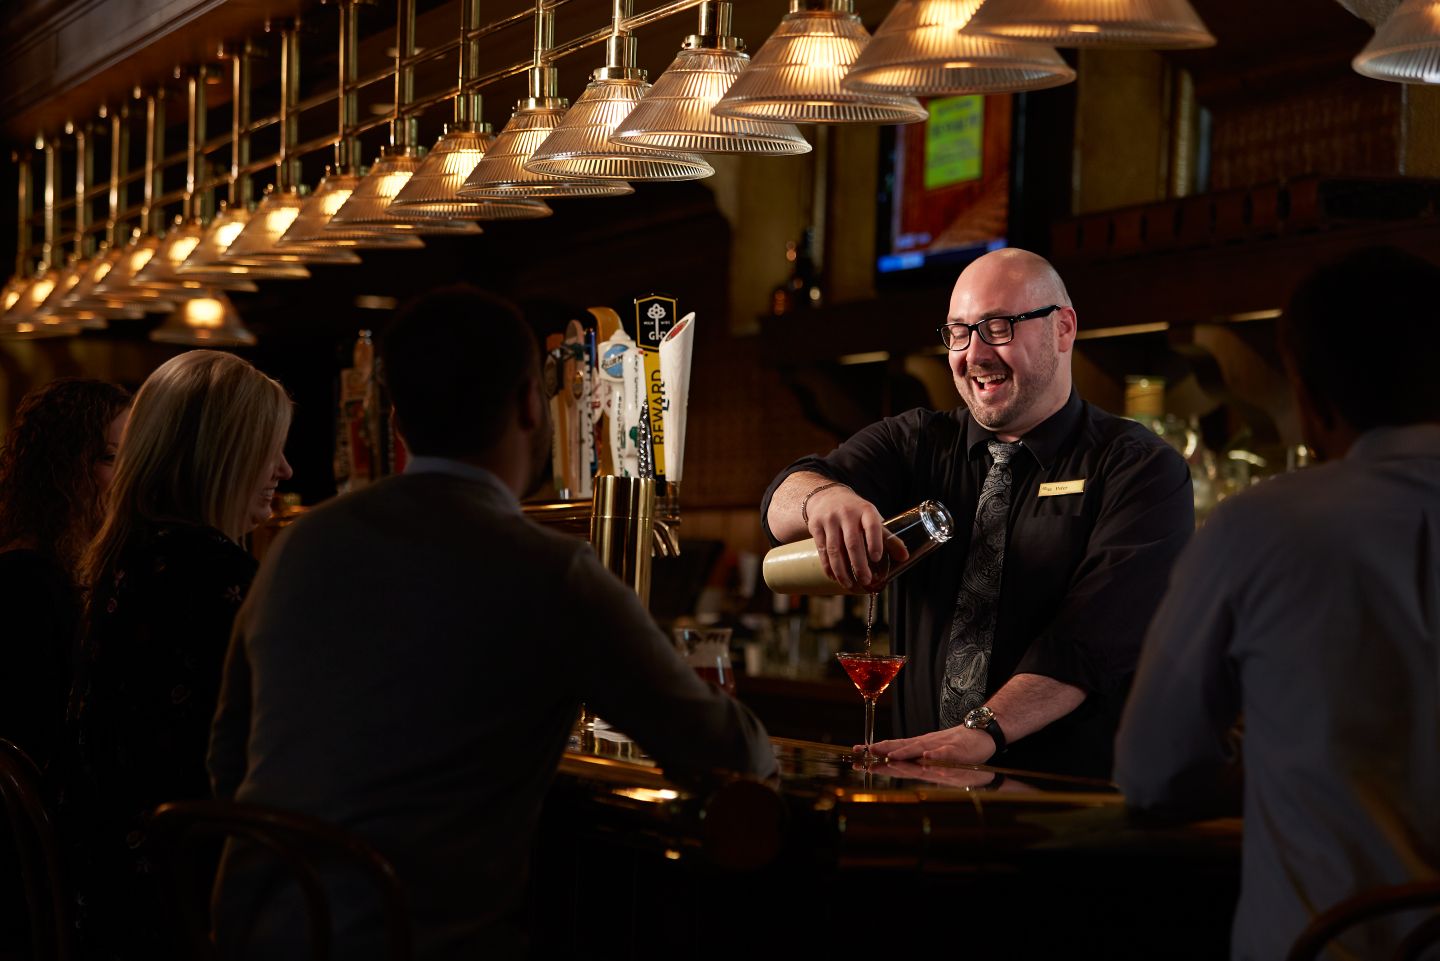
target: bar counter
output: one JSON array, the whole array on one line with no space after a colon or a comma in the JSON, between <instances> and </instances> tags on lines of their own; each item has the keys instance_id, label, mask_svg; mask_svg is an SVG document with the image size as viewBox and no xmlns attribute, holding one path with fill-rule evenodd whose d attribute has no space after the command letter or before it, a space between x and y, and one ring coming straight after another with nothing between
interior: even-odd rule
<instances>
[{"instance_id":1,"label":"bar counter","mask_svg":"<svg viewBox=\"0 0 1440 961\"><path fill-rule=\"evenodd\" d=\"M769 784L720 775L703 783L671 781L625 737L605 730L572 738L545 810L538 847L531 924L541 953L597 952L603 956L722 956L763 946L765 957L777 950L846 955L941 945L949 939L969 950L998 950L1012 957L1223 958L1238 880L1240 830L1237 818L1162 828L1134 824L1114 786L1102 781L1028 773L995 767L877 763L866 769L844 747L776 738L780 776Z\"/></svg>"}]
</instances>

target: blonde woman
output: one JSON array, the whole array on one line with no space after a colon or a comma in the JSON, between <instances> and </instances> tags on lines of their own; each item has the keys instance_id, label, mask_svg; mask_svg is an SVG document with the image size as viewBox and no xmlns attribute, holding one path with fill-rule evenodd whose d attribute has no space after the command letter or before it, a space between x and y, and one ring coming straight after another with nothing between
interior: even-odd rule
<instances>
[{"instance_id":1,"label":"blonde woman","mask_svg":"<svg viewBox=\"0 0 1440 961\"><path fill-rule=\"evenodd\" d=\"M242 359L222 352L199 350L179 355L156 369L136 394L118 456L103 523L82 564L82 578L90 587L76 683L71 702L69 762L62 774L64 806L82 843L83 924L92 948L107 957L163 957L173 953L171 925L157 922L161 899L144 831L146 813L163 801L209 797L205 755L231 623L257 568L240 541L268 516L275 487L293 473L282 452L292 413L286 390Z\"/></svg>"}]
</instances>

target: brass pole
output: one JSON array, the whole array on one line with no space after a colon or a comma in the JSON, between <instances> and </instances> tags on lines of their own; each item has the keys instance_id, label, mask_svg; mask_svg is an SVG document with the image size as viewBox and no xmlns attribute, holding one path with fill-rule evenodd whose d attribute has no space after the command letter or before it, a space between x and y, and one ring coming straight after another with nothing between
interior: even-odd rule
<instances>
[{"instance_id":1,"label":"brass pole","mask_svg":"<svg viewBox=\"0 0 1440 961\"><path fill-rule=\"evenodd\" d=\"M465 39L481 27L481 9L480 0L461 0L460 4L462 13L461 40L459 51L458 91L454 103L454 119L458 125L482 122L482 109L481 94L467 89L471 80L479 74L479 41Z\"/></svg>"},{"instance_id":2,"label":"brass pole","mask_svg":"<svg viewBox=\"0 0 1440 961\"><path fill-rule=\"evenodd\" d=\"M122 244L120 213L123 208L122 181L128 171L128 105L123 104L110 114L110 152L109 211L107 221L107 238L113 250Z\"/></svg>"},{"instance_id":3,"label":"brass pole","mask_svg":"<svg viewBox=\"0 0 1440 961\"><path fill-rule=\"evenodd\" d=\"M11 156L17 167L18 178L17 197L17 232L16 273L23 276L28 275L30 264L28 255L32 235L30 221L33 211L32 179L33 175L31 154L14 152Z\"/></svg>"},{"instance_id":4,"label":"brass pole","mask_svg":"<svg viewBox=\"0 0 1440 961\"><path fill-rule=\"evenodd\" d=\"M529 94L531 101L558 98L558 70L545 60L554 44L554 12L541 0L536 0L534 26L534 45L532 65L529 69Z\"/></svg>"},{"instance_id":5,"label":"brass pole","mask_svg":"<svg viewBox=\"0 0 1440 961\"><path fill-rule=\"evenodd\" d=\"M88 195L94 172L94 144L91 135L92 126L88 122L77 126L75 131L76 151L75 186L76 195L74 240L76 260L86 258L90 246L88 232L92 222L91 207Z\"/></svg>"},{"instance_id":6,"label":"brass pole","mask_svg":"<svg viewBox=\"0 0 1440 961\"><path fill-rule=\"evenodd\" d=\"M397 49L395 79L395 102L391 133L391 145L401 148L414 147L418 138L418 118L407 117L406 110L413 100L414 67L409 61L414 55L415 0L398 0L397 23Z\"/></svg>"},{"instance_id":7,"label":"brass pole","mask_svg":"<svg viewBox=\"0 0 1440 961\"><path fill-rule=\"evenodd\" d=\"M292 151L298 139L298 106L300 49L298 21L287 24L281 32L280 80L281 91L279 121L280 141L277 162L277 191L282 192L293 190L299 182L299 159Z\"/></svg>"},{"instance_id":8,"label":"brass pole","mask_svg":"<svg viewBox=\"0 0 1440 961\"><path fill-rule=\"evenodd\" d=\"M45 175L43 222L44 236L41 257L45 270L56 266L58 230L58 214L57 205L60 175L59 166L59 153L55 140L41 136L37 144L42 148L44 156L44 177Z\"/></svg>"},{"instance_id":9,"label":"brass pole","mask_svg":"<svg viewBox=\"0 0 1440 961\"><path fill-rule=\"evenodd\" d=\"M206 141L206 86L207 68L201 65L189 74L187 81L187 117L186 180L182 214L187 221L204 220L206 195L202 195L200 185L203 181L201 145Z\"/></svg>"},{"instance_id":10,"label":"brass pole","mask_svg":"<svg viewBox=\"0 0 1440 961\"><path fill-rule=\"evenodd\" d=\"M250 94L251 48L248 40L234 48L232 55L232 111L231 150L232 155L228 199L231 208L248 207L252 196L250 179L244 172L250 161L250 136L248 131L250 120Z\"/></svg>"},{"instance_id":11,"label":"brass pole","mask_svg":"<svg viewBox=\"0 0 1440 961\"><path fill-rule=\"evenodd\" d=\"M162 87L145 98L146 112L146 149L143 185L144 189L141 213L141 232L159 234L163 228L163 207L158 200L163 191L161 159L164 155L164 92Z\"/></svg>"},{"instance_id":12,"label":"brass pole","mask_svg":"<svg viewBox=\"0 0 1440 961\"><path fill-rule=\"evenodd\" d=\"M338 129L335 147L335 173L356 172L361 164L360 145L353 131L358 117L357 69L358 17L355 0L341 0L339 7L340 33L339 44Z\"/></svg>"}]
</instances>

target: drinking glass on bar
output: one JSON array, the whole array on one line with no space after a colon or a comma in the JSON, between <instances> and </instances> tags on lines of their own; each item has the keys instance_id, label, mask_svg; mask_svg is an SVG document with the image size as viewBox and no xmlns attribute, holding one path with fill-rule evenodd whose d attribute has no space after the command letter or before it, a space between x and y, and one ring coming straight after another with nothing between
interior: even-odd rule
<instances>
[{"instance_id":1,"label":"drinking glass on bar","mask_svg":"<svg viewBox=\"0 0 1440 961\"><path fill-rule=\"evenodd\" d=\"M673 629L672 634L677 651L702 679L718 686L732 696L736 691L730 650L731 628L678 627Z\"/></svg>"}]
</instances>

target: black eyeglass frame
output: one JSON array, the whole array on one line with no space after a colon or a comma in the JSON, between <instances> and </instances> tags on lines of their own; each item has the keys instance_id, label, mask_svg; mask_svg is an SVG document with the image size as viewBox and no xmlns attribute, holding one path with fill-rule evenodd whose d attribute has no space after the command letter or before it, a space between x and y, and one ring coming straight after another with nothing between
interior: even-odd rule
<instances>
[{"instance_id":1,"label":"black eyeglass frame","mask_svg":"<svg viewBox=\"0 0 1440 961\"><path fill-rule=\"evenodd\" d=\"M949 350L957 352L968 349L975 334L989 346L1001 346L1014 340L1014 325L1022 321L1046 317L1058 310L1063 309L1063 305L1052 304L1012 316L1001 315L985 318L973 324L955 323L948 323L937 329L943 345ZM1008 332L1001 339L993 339L983 331L985 326L999 320L1008 321ZM964 328L969 332L962 346L956 347L951 344L951 332L958 328Z\"/></svg>"}]
</instances>

